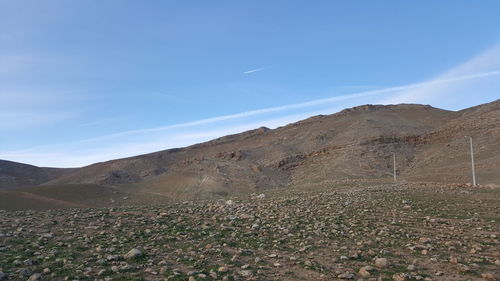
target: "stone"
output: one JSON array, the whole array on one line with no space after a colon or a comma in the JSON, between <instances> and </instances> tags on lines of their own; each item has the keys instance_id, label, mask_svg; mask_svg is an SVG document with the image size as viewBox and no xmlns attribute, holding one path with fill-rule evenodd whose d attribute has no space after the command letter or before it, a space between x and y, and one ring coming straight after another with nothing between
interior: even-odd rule
<instances>
[{"instance_id":1,"label":"stone","mask_svg":"<svg viewBox=\"0 0 500 281\"><path fill-rule=\"evenodd\" d=\"M337 276L340 279L347 279L349 280L354 279L355 275L354 277L354 274L346 273L345 274L341 274Z\"/></svg>"},{"instance_id":2,"label":"stone","mask_svg":"<svg viewBox=\"0 0 500 281\"><path fill-rule=\"evenodd\" d=\"M371 275L370 271L373 271L373 267L371 266L365 266L361 268L360 268L358 272L360 276L365 277L367 277Z\"/></svg>"},{"instance_id":3,"label":"stone","mask_svg":"<svg viewBox=\"0 0 500 281\"><path fill-rule=\"evenodd\" d=\"M3 273L4 272L0 271L0 281L4 281L7 280L8 277L7 274Z\"/></svg>"},{"instance_id":4,"label":"stone","mask_svg":"<svg viewBox=\"0 0 500 281\"><path fill-rule=\"evenodd\" d=\"M41 274L39 273L34 273L36 274L32 274L29 278L28 281L34 281L43 280L43 278Z\"/></svg>"},{"instance_id":5,"label":"stone","mask_svg":"<svg viewBox=\"0 0 500 281\"><path fill-rule=\"evenodd\" d=\"M143 252L136 248L132 249L124 255L124 258L127 259L131 259L139 257L143 255Z\"/></svg>"},{"instance_id":6,"label":"stone","mask_svg":"<svg viewBox=\"0 0 500 281\"><path fill-rule=\"evenodd\" d=\"M256 198L257 199L263 199L267 196L266 195L262 193L262 194L257 195Z\"/></svg>"},{"instance_id":7,"label":"stone","mask_svg":"<svg viewBox=\"0 0 500 281\"><path fill-rule=\"evenodd\" d=\"M393 275L392 278L395 281L403 281L410 280L411 276L409 274L405 273L397 273Z\"/></svg>"},{"instance_id":8,"label":"stone","mask_svg":"<svg viewBox=\"0 0 500 281\"><path fill-rule=\"evenodd\" d=\"M495 278L493 274L491 273L485 273L481 274L481 277L487 280L495 280Z\"/></svg>"},{"instance_id":9,"label":"stone","mask_svg":"<svg viewBox=\"0 0 500 281\"><path fill-rule=\"evenodd\" d=\"M416 266L414 265L408 265L407 270L411 271L415 271L416 270Z\"/></svg>"},{"instance_id":10,"label":"stone","mask_svg":"<svg viewBox=\"0 0 500 281\"><path fill-rule=\"evenodd\" d=\"M250 270L242 270L238 272L239 275L243 277L249 277L253 276L253 272Z\"/></svg>"},{"instance_id":11,"label":"stone","mask_svg":"<svg viewBox=\"0 0 500 281\"><path fill-rule=\"evenodd\" d=\"M383 268L387 267L387 259L385 258L376 258L375 261L375 266L379 268Z\"/></svg>"},{"instance_id":12,"label":"stone","mask_svg":"<svg viewBox=\"0 0 500 281\"><path fill-rule=\"evenodd\" d=\"M228 268L223 266L222 266L218 268L218 272L224 273L228 271Z\"/></svg>"}]
</instances>

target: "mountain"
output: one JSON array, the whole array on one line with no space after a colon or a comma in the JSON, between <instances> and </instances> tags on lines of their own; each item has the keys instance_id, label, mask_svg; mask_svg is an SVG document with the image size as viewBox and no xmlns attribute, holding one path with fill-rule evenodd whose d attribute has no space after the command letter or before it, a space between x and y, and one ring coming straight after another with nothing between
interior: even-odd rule
<instances>
[{"instance_id":1,"label":"mountain","mask_svg":"<svg viewBox=\"0 0 500 281\"><path fill-rule=\"evenodd\" d=\"M18 187L38 185L44 183L61 176L74 170L74 169L46 168L42 167L38 167L31 165L14 162L10 161L0 160L0 188L13 188Z\"/></svg>"},{"instance_id":2,"label":"mountain","mask_svg":"<svg viewBox=\"0 0 500 281\"><path fill-rule=\"evenodd\" d=\"M203 198L253 192L263 189L293 185L327 184L333 181L345 181L375 179L392 179L393 163L395 153L398 179L416 181L428 181L470 183L470 154L467 136L473 136L476 162L477 179L480 184L500 184L500 106L500 99L493 102L459 111L448 111L425 105L410 104L390 105L365 105L347 109L333 115L321 115L271 130L264 127L183 148L171 149L138 156L99 163L73 170L51 170L50 176L43 177L21 172L17 173L18 177L13 182L40 184L44 186L95 186L112 188L116 190L174 198ZM22 165L18 168L23 171L29 170Z\"/></svg>"}]
</instances>

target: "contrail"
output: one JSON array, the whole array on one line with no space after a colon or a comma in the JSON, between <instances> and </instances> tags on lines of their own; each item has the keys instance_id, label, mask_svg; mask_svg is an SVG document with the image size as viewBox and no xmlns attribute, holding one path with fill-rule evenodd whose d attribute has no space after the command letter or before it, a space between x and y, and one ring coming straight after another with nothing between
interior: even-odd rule
<instances>
[{"instance_id":1,"label":"contrail","mask_svg":"<svg viewBox=\"0 0 500 281\"><path fill-rule=\"evenodd\" d=\"M496 71L485 72L455 77L405 85L367 91L346 95L337 96L329 98L319 99L301 103L290 104L281 106L265 108L243 112L235 114L225 115L204 119L154 128L142 129L128 131L82 140L82 142L89 142L103 140L118 137L169 130L173 129L189 127L206 124L252 116L268 113L304 108L329 103L363 97L412 89L424 86L443 84L456 82L466 80L470 80L482 78L490 76L500 75L500 70L494 70Z\"/></svg>"},{"instance_id":2,"label":"contrail","mask_svg":"<svg viewBox=\"0 0 500 281\"><path fill-rule=\"evenodd\" d=\"M268 66L265 67L263 67L255 69L249 70L242 73L244 74L248 74L261 71L271 68Z\"/></svg>"}]
</instances>

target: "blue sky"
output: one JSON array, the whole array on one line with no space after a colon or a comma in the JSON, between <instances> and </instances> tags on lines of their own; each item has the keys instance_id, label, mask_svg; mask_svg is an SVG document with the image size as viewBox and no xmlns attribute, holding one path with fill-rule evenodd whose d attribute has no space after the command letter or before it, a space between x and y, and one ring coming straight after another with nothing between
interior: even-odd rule
<instances>
[{"instance_id":1,"label":"blue sky","mask_svg":"<svg viewBox=\"0 0 500 281\"><path fill-rule=\"evenodd\" d=\"M50 1L0 0L0 158L45 166L71 167L196 143L205 140L262 126L277 127L317 114L330 114L347 107L369 103L422 103L448 109L460 109L500 98L500 1L170 1Z\"/></svg>"}]
</instances>

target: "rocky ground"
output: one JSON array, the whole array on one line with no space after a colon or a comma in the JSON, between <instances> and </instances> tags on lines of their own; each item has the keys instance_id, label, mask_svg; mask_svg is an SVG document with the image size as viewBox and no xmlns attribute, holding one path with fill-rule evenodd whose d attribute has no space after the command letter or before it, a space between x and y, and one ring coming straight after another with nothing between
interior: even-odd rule
<instances>
[{"instance_id":1,"label":"rocky ground","mask_svg":"<svg viewBox=\"0 0 500 281\"><path fill-rule=\"evenodd\" d=\"M299 188L279 189L247 198L213 201L191 201L152 206L138 206L94 209L75 209L40 211L0 211L0 280L269 280L336 280L340 279L371 280L498 280L500 276L500 189L492 187L471 187L435 184L402 183L367 186L344 186L334 185L306 191Z\"/></svg>"}]
</instances>

